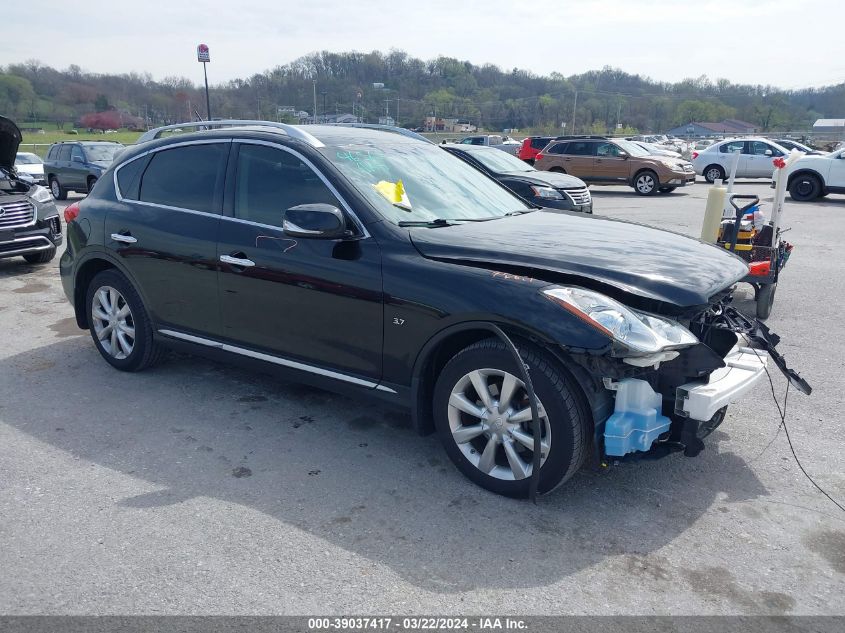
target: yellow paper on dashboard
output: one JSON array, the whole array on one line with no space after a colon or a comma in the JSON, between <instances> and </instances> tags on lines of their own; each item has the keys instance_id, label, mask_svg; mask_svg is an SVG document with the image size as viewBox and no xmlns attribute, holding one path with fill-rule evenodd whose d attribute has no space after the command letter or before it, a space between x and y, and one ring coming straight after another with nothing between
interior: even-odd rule
<instances>
[{"instance_id":1,"label":"yellow paper on dashboard","mask_svg":"<svg viewBox=\"0 0 845 633\"><path fill-rule=\"evenodd\" d=\"M382 180L373 186L380 194L392 204L408 211L412 210L411 204L403 185L402 180L397 180L395 183Z\"/></svg>"}]
</instances>

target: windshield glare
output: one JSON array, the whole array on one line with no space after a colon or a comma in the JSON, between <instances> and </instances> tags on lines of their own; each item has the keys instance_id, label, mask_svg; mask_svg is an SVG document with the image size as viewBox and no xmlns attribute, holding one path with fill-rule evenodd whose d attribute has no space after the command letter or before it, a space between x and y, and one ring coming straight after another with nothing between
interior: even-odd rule
<instances>
[{"instance_id":1,"label":"windshield glare","mask_svg":"<svg viewBox=\"0 0 845 633\"><path fill-rule=\"evenodd\" d=\"M93 145L85 147L85 152L87 159L91 162L111 162L118 151L124 147L118 144L109 144L107 145Z\"/></svg>"},{"instance_id":2,"label":"windshield glare","mask_svg":"<svg viewBox=\"0 0 845 633\"><path fill-rule=\"evenodd\" d=\"M621 149L625 150L628 154L632 156L636 156L640 157L649 155L650 153L635 143L625 140L618 140L614 142L616 142Z\"/></svg>"},{"instance_id":3,"label":"windshield glare","mask_svg":"<svg viewBox=\"0 0 845 633\"><path fill-rule=\"evenodd\" d=\"M37 155L33 154L17 154L15 162L16 165L21 165L40 164L43 162Z\"/></svg>"},{"instance_id":4,"label":"windshield glare","mask_svg":"<svg viewBox=\"0 0 845 633\"><path fill-rule=\"evenodd\" d=\"M482 150L468 151L469 156L473 157L485 167L495 173L514 172L522 172L535 171L535 169L523 161L499 149Z\"/></svg>"},{"instance_id":5,"label":"windshield glare","mask_svg":"<svg viewBox=\"0 0 845 633\"><path fill-rule=\"evenodd\" d=\"M360 193L388 220L394 223L405 221L432 221L438 219L489 219L501 217L511 212L531 209L527 204L494 181L460 159L434 145L419 143L397 143L377 147L366 145L327 146L322 151ZM398 181L402 182L405 202L397 202L393 195Z\"/></svg>"}]
</instances>

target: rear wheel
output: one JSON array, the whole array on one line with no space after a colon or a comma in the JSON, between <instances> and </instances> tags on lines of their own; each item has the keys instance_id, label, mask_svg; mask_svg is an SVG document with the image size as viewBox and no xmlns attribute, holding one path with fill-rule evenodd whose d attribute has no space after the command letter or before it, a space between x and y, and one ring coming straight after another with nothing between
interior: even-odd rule
<instances>
[{"instance_id":1,"label":"rear wheel","mask_svg":"<svg viewBox=\"0 0 845 633\"><path fill-rule=\"evenodd\" d=\"M811 174L802 174L795 177L790 184L789 189L790 194L793 200L798 201L811 201L817 198L821 195L823 189L819 178Z\"/></svg>"},{"instance_id":2,"label":"rear wheel","mask_svg":"<svg viewBox=\"0 0 845 633\"><path fill-rule=\"evenodd\" d=\"M524 497L528 495L534 452L533 422L527 392L510 352L496 339L487 339L465 348L449 361L438 378L433 398L435 426L447 453L459 470L475 483L493 492L514 497ZM531 372L531 377L539 403L541 452L539 492L548 492L571 477L582 464L586 451L586 415L579 404L577 388L556 361L541 350L523 348L521 353Z\"/></svg>"},{"instance_id":3,"label":"rear wheel","mask_svg":"<svg viewBox=\"0 0 845 633\"><path fill-rule=\"evenodd\" d=\"M659 187L659 180L657 176L653 171L646 170L637 174L634 180L634 188L637 194L646 196L655 194Z\"/></svg>"},{"instance_id":4,"label":"rear wheel","mask_svg":"<svg viewBox=\"0 0 845 633\"><path fill-rule=\"evenodd\" d=\"M51 192L53 196L56 200L65 200L67 197L67 191L59 182L57 177L54 176L50 178L50 186Z\"/></svg>"},{"instance_id":5,"label":"rear wheel","mask_svg":"<svg viewBox=\"0 0 845 633\"><path fill-rule=\"evenodd\" d=\"M139 294L123 274L115 270L106 270L97 274L89 285L86 297L86 305L91 335L98 350L107 362L119 370L133 372L142 370L157 363L163 356L163 348L154 341L152 325Z\"/></svg>"},{"instance_id":6,"label":"rear wheel","mask_svg":"<svg viewBox=\"0 0 845 633\"><path fill-rule=\"evenodd\" d=\"M717 165L710 165L704 170L703 174L707 182L712 184L718 179L725 180L725 171L721 166Z\"/></svg>"},{"instance_id":7,"label":"rear wheel","mask_svg":"<svg viewBox=\"0 0 845 633\"><path fill-rule=\"evenodd\" d=\"M23 255L23 257L29 264L42 264L50 262L56 256L56 247L52 247L45 250Z\"/></svg>"}]
</instances>

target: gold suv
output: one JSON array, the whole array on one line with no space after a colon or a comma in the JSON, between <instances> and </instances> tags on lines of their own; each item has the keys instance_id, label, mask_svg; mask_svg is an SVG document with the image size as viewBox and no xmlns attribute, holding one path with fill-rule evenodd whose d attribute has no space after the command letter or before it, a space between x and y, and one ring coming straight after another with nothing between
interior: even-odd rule
<instances>
[{"instance_id":1,"label":"gold suv","mask_svg":"<svg viewBox=\"0 0 845 633\"><path fill-rule=\"evenodd\" d=\"M653 155L635 143L621 139L613 139L601 136L566 136L554 138L535 158L535 168L569 174L580 178L589 184L625 184L631 186L639 195L651 195L657 193L669 193L678 187L694 184L696 176L692 164L684 159Z\"/></svg>"}]
</instances>

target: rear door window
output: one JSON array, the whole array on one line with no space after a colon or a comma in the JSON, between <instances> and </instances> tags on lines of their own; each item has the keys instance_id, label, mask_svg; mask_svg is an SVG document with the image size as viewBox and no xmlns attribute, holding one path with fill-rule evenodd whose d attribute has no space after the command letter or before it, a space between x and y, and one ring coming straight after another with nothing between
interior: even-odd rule
<instances>
[{"instance_id":1,"label":"rear door window","mask_svg":"<svg viewBox=\"0 0 845 633\"><path fill-rule=\"evenodd\" d=\"M183 146L156 152L152 157L141 179L139 195L140 201L185 209L215 213L221 213L222 185L230 143L212 143Z\"/></svg>"},{"instance_id":2,"label":"rear door window","mask_svg":"<svg viewBox=\"0 0 845 633\"><path fill-rule=\"evenodd\" d=\"M63 145L60 149L59 156L59 161L69 162L71 154L71 147L67 145Z\"/></svg>"},{"instance_id":3,"label":"rear door window","mask_svg":"<svg viewBox=\"0 0 845 633\"><path fill-rule=\"evenodd\" d=\"M745 141L740 140L722 144L719 148L720 153L731 153L737 151L743 152L745 147Z\"/></svg>"},{"instance_id":4,"label":"rear door window","mask_svg":"<svg viewBox=\"0 0 845 633\"><path fill-rule=\"evenodd\" d=\"M566 154L582 156L590 156L594 155L595 144L588 142L570 142L567 149Z\"/></svg>"}]
</instances>

